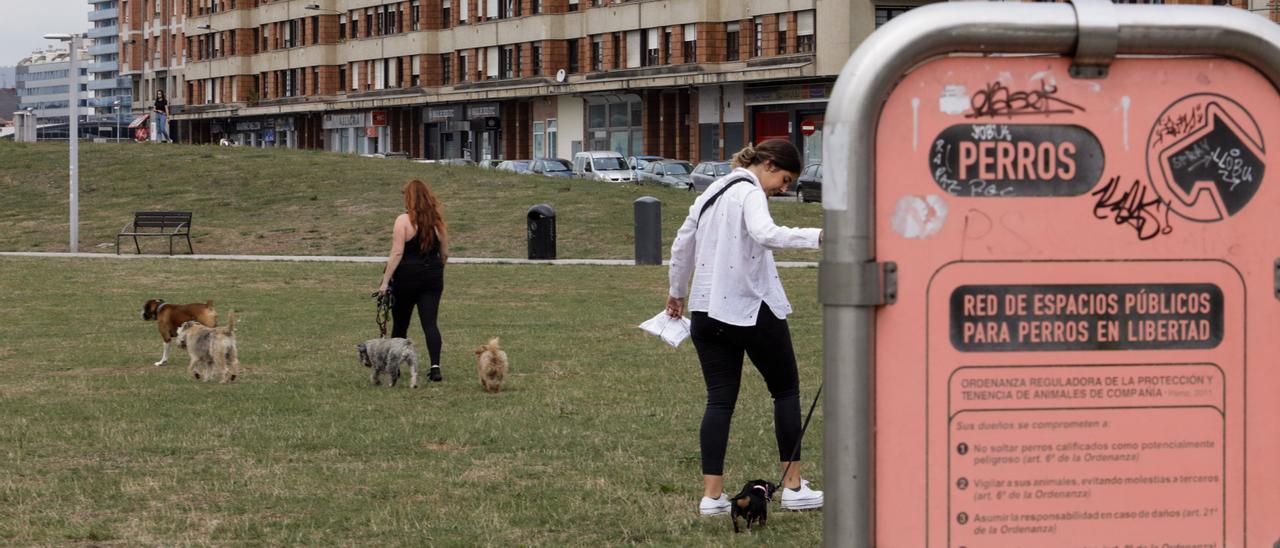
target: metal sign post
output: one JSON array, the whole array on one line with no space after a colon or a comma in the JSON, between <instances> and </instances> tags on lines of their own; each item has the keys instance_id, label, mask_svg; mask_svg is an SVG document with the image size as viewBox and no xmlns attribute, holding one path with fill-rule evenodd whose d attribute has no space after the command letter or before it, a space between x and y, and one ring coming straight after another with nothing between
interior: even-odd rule
<instances>
[{"instance_id":1,"label":"metal sign post","mask_svg":"<svg viewBox=\"0 0 1280 548\"><path fill-rule=\"evenodd\" d=\"M840 74L826 117L825 242L818 286L824 312L825 543L829 546L1271 546L1280 539L1280 398L1280 338L1269 333L1280 321L1280 196L1280 183L1267 180L1280 162L1280 26L1240 9L1205 6L1132 6L1080 0L1070 4L945 3L920 7L886 24L859 47Z\"/></svg>"}]
</instances>

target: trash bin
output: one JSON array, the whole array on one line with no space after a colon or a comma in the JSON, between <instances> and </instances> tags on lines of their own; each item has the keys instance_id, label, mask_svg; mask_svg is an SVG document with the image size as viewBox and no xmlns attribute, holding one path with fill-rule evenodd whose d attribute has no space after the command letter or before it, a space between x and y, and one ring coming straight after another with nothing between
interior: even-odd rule
<instances>
[{"instance_id":1,"label":"trash bin","mask_svg":"<svg viewBox=\"0 0 1280 548\"><path fill-rule=\"evenodd\" d=\"M533 260L554 260L556 256L556 214L553 208L546 204L539 204L530 208L527 213L527 225L528 259Z\"/></svg>"},{"instance_id":2,"label":"trash bin","mask_svg":"<svg viewBox=\"0 0 1280 548\"><path fill-rule=\"evenodd\" d=\"M635 199L634 207L635 265L660 265L662 261L661 238L661 201L649 195Z\"/></svg>"}]
</instances>

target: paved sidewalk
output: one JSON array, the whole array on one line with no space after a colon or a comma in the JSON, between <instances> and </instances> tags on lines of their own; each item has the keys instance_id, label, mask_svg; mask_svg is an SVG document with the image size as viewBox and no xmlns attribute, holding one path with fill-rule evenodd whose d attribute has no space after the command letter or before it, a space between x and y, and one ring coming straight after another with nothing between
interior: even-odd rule
<instances>
[{"instance_id":1,"label":"paved sidewalk","mask_svg":"<svg viewBox=\"0 0 1280 548\"><path fill-rule=\"evenodd\" d=\"M208 255L204 254L188 255L120 254L97 253L36 252L0 252L0 257L18 256L23 257L68 258L92 258L122 260L151 259L192 260L257 261L327 262L350 263L382 263L386 261L386 256L297 256L275 255ZM635 266L634 260L584 259L533 260L513 258L478 258L450 257L450 264L503 264L526 265L591 265L614 266ZM815 268L819 264L815 262L780 262L776 263L779 268Z\"/></svg>"}]
</instances>

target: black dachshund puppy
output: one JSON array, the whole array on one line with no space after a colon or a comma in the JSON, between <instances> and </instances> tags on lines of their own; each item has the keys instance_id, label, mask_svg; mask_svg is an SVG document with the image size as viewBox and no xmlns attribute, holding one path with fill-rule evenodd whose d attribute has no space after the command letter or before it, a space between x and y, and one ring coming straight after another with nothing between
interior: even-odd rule
<instances>
[{"instance_id":1,"label":"black dachshund puppy","mask_svg":"<svg viewBox=\"0 0 1280 548\"><path fill-rule=\"evenodd\" d=\"M746 529L751 530L753 521L757 521L760 527L766 526L768 509L768 504L777 488L773 483L763 480L753 480L747 482L740 493L731 498L731 514L735 533L740 532L739 523L739 517L746 519Z\"/></svg>"}]
</instances>

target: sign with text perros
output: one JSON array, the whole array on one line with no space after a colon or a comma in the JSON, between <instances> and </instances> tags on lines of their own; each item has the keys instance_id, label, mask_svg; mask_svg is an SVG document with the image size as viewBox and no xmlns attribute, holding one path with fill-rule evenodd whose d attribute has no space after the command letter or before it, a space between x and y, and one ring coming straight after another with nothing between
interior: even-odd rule
<instances>
[{"instance_id":1,"label":"sign with text perros","mask_svg":"<svg viewBox=\"0 0 1280 548\"><path fill-rule=\"evenodd\" d=\"M1080 546L1101 547L1269 547L1280 538L1280 362L1280 301L1275 300L1275 261L1280 255L1280 183L1268 180L1279 160L1280 99L1270 82L1244 63L1216 58L1117 59L1104 79L1072 79L1067 58L951 57L926 62L905 75L884 104L876 135L875 209L876 259L897 263L897 302L876 310L876 545L946 547Z\"/></svg>"}]
</instances>

